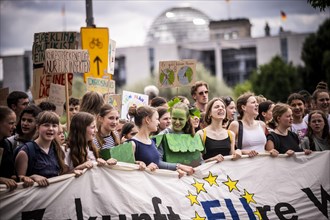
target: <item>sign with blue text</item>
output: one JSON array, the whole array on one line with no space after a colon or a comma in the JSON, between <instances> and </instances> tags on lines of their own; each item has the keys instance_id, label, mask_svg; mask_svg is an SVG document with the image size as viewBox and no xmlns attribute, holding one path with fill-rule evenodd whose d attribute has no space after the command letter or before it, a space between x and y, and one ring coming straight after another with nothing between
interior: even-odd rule
<instances>
[{"instance_id":1,"label":"sign with blue text","mask_svg":"<svg viewBox=\"0 0 330 220\"><path fill-rule=\"evenodd\" d=\"M95 164L93 168L87 170L82 176L74 177L74 173L48 179L51 184L46 187L33 186L29 188L17 189L13 192L0 191L0 203L1 219L119 219L172 220L243 219L257 220L264 219L296 219L327 220L330 216L330 175L329 171L330 163L330 150L322 152L313 152L310 156L299 153L291 157L280 156L276 158L265 155L257 156L253 158L246 157L233 161L230 156L226 156L224 161L218 163L214 162L205 163L197 167L193 175L179 178L176 171L158 169L152 172L138 170L139 166L135 164L121 163L117 165L100 167Z\"/></svg>"}]
</instances>

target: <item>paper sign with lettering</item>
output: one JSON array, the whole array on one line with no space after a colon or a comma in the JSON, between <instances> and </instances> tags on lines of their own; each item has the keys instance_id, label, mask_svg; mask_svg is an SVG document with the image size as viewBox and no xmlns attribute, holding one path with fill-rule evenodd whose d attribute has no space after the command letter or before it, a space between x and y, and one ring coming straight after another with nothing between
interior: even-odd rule
<instances>
[{"instance_id":1,"label":"paper sign with lettering","mask_svg":"<svg viewBox=\"0 0 330 220\"><path fill-rule=\"evenodd\" d=\"M88 72L90 68L89 54L87 50L75 50L53 49L46 49L45 54L45 64L46 72L49 73L81 73Z\"/></svg>"},{"instance_id":2,"label":"paper sign with lettering","mask_svg":"<svg viewBox=\"0 0 330 220\"><path fill-rule=\"evenodd\" d=\"M78 47L78 41L76 40L77 34L77 32L43 32L39 33L35 33L34 36L34 41L32 49L32 56L33 64L43 64L45 60L45 51L47 48L62 49L77 49Z\"/></svg>"},{"instance_id":3,"label":"paper sign with lettering","mask_svg":"<svg viewBox=\"0 0 330 220\"><path fill-rule=\"evenodd\" d=\"M123 91L122 100L122 105L121 118L126 119L130 119L128 112L129 107L134 106L138 107L137 108L141 106L145 106L148 105L148 99L149 99L148 95L141 94L128 91Z\"/></svg>"},{"instance_id":4,"label":"paper sign with lettering","mask_svg":"<svg viewBox=\"0 0 330 220\"><path fill-rule=\"evenodd\" d=\"M110 39L109 56L109 60L108 64L109 62L108 73L109 73L113 75L114 74L115 64L115 59L116 45L116 41L115 41L111 39Z\"/></svg>"},{"instance_id":5,"label":"paper sign with lettering","mask_svg":"<svg viewBox=\"0 0 330 220\"><path fill-rule=\"evenodd\" d=\"M65 86L51 83L50 86L49 96L48 100L56 105L56 112L58 115L62 115L63 113L63 106L66 100L65 97Z\"/></svg>"},{"instance_id":6,"label":"paper sign with lettering","mask_svg":"<svg viewBox=\"0 0 330 220\"><path fill-rule=\"evenodd\" d=\"M115 81L113 80L99 78L87 77L86 80L87 91L94 91L99 92L102 94L111 93L109 94L114 94L115 92Z\"/></svg>"},{"instance_id":7,"label":"paper sign with lettering","mask_svg":"<svg viewBox=\"0 0 330 220\"><path fill-rule=\"evenodd\" d=\"M160 61L159 64L159 72L158 83L159 87L163 88L172 87L190 86L195 82L196 78L196 60L180 60L176 61Z\"/></svg>"},{"instance_id":8,"label":"paper sign with lettering","mask_svg":"<svg viewBox=\"0 0 330 220\"><path fill-rule=\"evenodd\" d=\"M49 97L49 92L51 82L52 83L61 85L65 85L65 73L55 74L48 74L46 73L44 68L38 68L33 70L33 86L31 91L34 98L34 99L38 99L42 98ZM69 85L68 83L69 97L72 93L72 87L73 75L72 73L68 73L68 79Z\"/></svg>"},{"instance_id":9,"label":"paper sign with lettering","mask_svg":"<svg viewBox=\"0 0 330 220\"><path fill-rule=\"evenodd\" d=\"M0 88L0 105L7 106L7 103L6 99L7 101L7 97L9 94L9 88L7 87L5 88Z\"/></svg>"},{"instance_id":10,"label":"paper sign with lettering","mask_svg":"<svg viewBox=\"0 0 330 220\"><path fill-rule=\"evenodd\" d=\"M121 112L122 104L122 96L119 94L106 94L104 97L105 103L112 105L119 113Z\"/></svg>"}]
</instances>

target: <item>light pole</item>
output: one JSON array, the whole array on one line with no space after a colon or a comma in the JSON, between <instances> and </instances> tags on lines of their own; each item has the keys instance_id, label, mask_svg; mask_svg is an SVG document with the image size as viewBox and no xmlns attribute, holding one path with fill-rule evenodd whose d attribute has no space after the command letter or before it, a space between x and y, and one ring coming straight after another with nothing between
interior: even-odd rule
<instances>
[{"instance_id":1,"label":"light pole","mask_svg":"<svg viewBox=\"0 0 330 220\"><path fill-rule=\"evenodd\" d=\"M92 0L86 0L86 21L87 27L95 27L96 25L94 23L93 13L93 9Z\"/></svg>"}]
</instances>

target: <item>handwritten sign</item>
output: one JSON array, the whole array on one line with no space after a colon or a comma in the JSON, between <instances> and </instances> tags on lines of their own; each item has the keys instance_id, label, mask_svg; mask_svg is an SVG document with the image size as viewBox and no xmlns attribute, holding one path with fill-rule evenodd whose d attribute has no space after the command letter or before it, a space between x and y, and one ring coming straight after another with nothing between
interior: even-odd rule
<instances>
[{"instance_id":1,"label":"handwritten sign","mask_svg":"<svg viewBox=\"0 0 330 220\"><path fill-rule=\"evenodd\" d=\"M58 115L62 115L63 113L63 106L66 100L65 95L65 86L51 83L50 86L49 96L48 100L56 105L56 112Z\"/></svg>"},{"instance_id":2,"label":"handwritten sign","mask_svg":"<svg viewBox=\"0 0 330 220\"><path fill-rule=\"evenodd\" d=\"M119 94L106 94L104 97L105 103L112 105L119 113L121 113L122 103L122 96Z\"/></svg>"},{"instance_id":3,"label":"handwritten sign","mask_svg":"<svg viewBox=\"0 0 330 220\"><path fill-rule=\"evenodd\" d=\"M89 54L87 50L74 50L52 49L46 49L45 54L45 64L46 72L51 73L81 73L88 72L90 68Z\"/></svg>"},{"instance_id":4,"label":"handwritten sign","mask_svg":"<svg viewBox=\"0 0 330 220\"><path fill-rule=\"evenodd\" d=\"M115 41L111 39L110 39L109 56L109 60L108 64L109 62L108 73L109 73L113 75L114 74L115 64L115 59L116 45L116 41Z\"/></svg>"},{"instance_id":5,"label":"handwritten sign","mask_svg":"<svg viewBox=\"0 0 330 220\"><path fill-rule=\"evenodd\" d=\"M176 61L160 61L159 64L159 72L158 83L159 87L163 88L172 87L190 86L195 82L196 74L196 60L180 60Z\"/></svg>"},{"instance_id":6,"label":"handwritten sign","mask_svg":"<svg viewBox=\"0 0 330 220\"><path fill-rule=\"evenodd\" d=\"M87 91L94 91L99 92L102 94L111 93L111 94L115 93L115 81L113 80L99 78L87 77L86 80Z\"/></svg>"},{"instance_id":7,"label":"handwritten sign","mask_svg":"<svg viewBox=\"0 0 330 220\"><path fill-rule=\"evenodd\" d=\"M9 88L7 87L5 88L0 88L0 105L7 106L7 103L6 99L7 101L7 97L9 94Z\"/></svg>"},{"instance_id":8,"label":"handwritten sign","mask_svg":"<svg viewBox=\"0 0 330 220\"><path fill-rule=\"evenodd\" d=\"M77 32L42 32L40 33L35 33L34 36L34 41L32 49L32 56L33 64L43 64L45 60L45 51L47 48L62 49L78 49Z\"/></svg>"},{"instance_id":9,"label":"handwritten sign","mask_svg":"<svg viewBox=\"0 0 330 220\"><path fill-rule=\"evenodd\" d=\"M32 91L31 91L34 98L35 99L37 99L49 97L49 92L51 82L52 83L61 85L65 85L65 73L55 74L47 74L45 70L45 68L38 68L33 70L33 83ZM72 73L68 73L68 80L69 84L68 85L69 95L73 94L72 93L72 87L73 75Z\"/></svg>"},{"instance_id":10,"label":"handwritten sign","mask_svg":"<svg viewBox=\"0 0 330 220\"><path fill-rule=\"evenodd\" d=\"M128 112L129 107L133 106L133 105L137 107L137 108L144 105L144 106L148 105L148 95L141 94L128 91L123 91L122 100L122 105L121 118L125 119L129 119Z\"/></svg>"}]
</instances>

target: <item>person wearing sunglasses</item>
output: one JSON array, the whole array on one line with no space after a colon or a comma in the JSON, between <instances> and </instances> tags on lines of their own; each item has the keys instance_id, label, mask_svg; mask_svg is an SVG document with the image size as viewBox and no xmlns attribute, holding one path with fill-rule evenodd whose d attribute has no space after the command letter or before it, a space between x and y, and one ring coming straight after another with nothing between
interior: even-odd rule
<instances>
[{"instance_id":1,"label":"person wearing sunglasses","mask_svg":"<svg viewBox=\"0 0 330 220\"><path fill-rule=\"evenodd\" d=\"M202 81L197 81L191 88L191 93L192 97L195 101L194 106L198 108L201 112L204 112L207 104L208 102L208 85L206 82Z\"/></svg>"}]
</instances>

